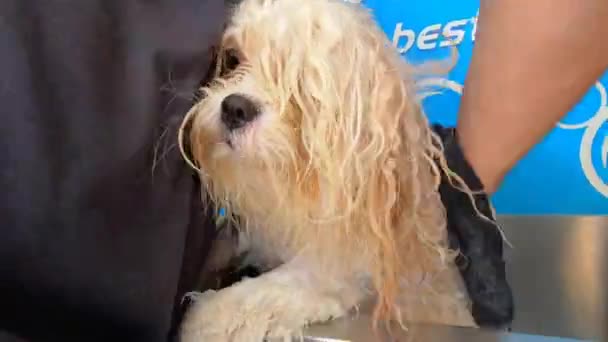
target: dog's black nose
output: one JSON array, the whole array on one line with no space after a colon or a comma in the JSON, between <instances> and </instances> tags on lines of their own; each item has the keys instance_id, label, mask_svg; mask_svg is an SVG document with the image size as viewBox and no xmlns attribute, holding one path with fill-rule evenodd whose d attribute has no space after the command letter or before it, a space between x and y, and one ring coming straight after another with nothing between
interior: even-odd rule
<instances>
[{"instance_id":1,"label":"dog's black nose","mask_svg":"<svg viewBox=\"0 0 608 342\"><path fill-rule=\"evenodd\" d=\"M221 119L228 129L231 130L239 129L255 119L259 113L259 111L255 103L244 96L236 94L232 94L223 99L221 106Z\"/></svg>"}]
</instances>

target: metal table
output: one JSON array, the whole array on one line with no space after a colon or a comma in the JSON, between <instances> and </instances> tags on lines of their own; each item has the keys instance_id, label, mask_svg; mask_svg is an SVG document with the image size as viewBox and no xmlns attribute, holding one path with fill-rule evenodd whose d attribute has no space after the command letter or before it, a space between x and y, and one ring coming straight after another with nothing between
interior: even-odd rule
<instances>
[{"instance_id":1,"label":"metal table","mask_svg":"<svg viewBox=\"0 0 608 342\"><path fill-rule=\"evenodd\" d=\"M538 216L500 216L499 221L514 248L507 250L507 270L516 300L516 316L511 333L441 326L419 325L412 326L408 332L398 337L398 341L527 341L532 342L596 340L608 340L608 260L608 217ZM356 317L350 317L322 325L313 326L307 331L310 341L327 341L378 342L392 340L387 338L379 338L372 333L368 314L362 314Z\"/></svg>"}]
</instances>

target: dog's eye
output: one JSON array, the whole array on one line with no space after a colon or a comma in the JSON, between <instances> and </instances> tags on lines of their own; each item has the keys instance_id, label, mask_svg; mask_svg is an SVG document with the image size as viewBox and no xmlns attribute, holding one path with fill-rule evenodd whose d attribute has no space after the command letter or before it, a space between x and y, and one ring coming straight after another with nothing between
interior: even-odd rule
<instances>
[{"instance_id":1,"label":"dog's eye","mask_svg":"<svg viewBox=\"0 0 608 342\"><path fill-rule=\"evenodd\" d=\"M240 62L237 51L233 49L228 49L225 53L223 57L222 74L223 75L227 74L234 70L239 66Z\"/></svg>"}]
</instances>

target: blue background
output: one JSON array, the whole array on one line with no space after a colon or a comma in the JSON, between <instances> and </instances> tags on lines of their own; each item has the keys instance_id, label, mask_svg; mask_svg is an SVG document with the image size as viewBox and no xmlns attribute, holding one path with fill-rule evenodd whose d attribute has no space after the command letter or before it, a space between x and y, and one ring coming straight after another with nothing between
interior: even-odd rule
<instances>
[{"instance_id":1,"label":"blue background","mask_svg":"<svg viewBox=\"0 0 608 342\"><path fill-rule=\"evenodd\" d=\"M608 146L608 120L602 120L600 129L593 140L590 153L593 166L601 183L596 189L583 171L579 154L582 138L585 128L567 129L558 126L521 161L507 177L493 199L498 213L511 214L608 214L608 168L602 164L602 144ZM413 30L417 39L424 28L434 24L440 24L442 31L447 23L462 19L466 21L460 27L464 32L464 40L457 46L459 53L458 64L446 77L462 85L465 77L474 43L473 39L474 23L478 11L479 1L461 1L439 0L414 1L392 0L365 0L363 4L372 10L378 22L392 42L396 26L400 22L403 30L408 29ZM423 105L431 121L454 125L460 97L457 93L447 90L440 95L430 97L424 100ZM600 106L600 93L593 87L585 97L561 122L569 124L580 124L591 118L597 113ZM403 54L406 59L415 63L427 60L443 59L449 57L450 47L441 47L438 43L435 48L422 50L415 41L411 48ZM402 38L397 44L397 48L404 48L407 38ZM600 81L604 87L608 86L608 73ZM438 42L445 40L440 33Z\"/></svg>"}]
</instances>

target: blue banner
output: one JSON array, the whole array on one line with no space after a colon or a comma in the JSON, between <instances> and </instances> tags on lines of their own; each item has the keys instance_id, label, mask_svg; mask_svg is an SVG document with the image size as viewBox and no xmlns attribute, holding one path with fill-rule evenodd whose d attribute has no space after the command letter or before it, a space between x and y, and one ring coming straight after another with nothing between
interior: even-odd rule
<instances>
[{"instance_id":1,"label":"blue banner","mask_svg":"<svg viewBox=\"0 0 608 342\"><path fill-rule=\"evenodd\" d=\"M581 101L544 140L537 145L508 175L493 199L498 213L507 214L576 214L587 215L608 214L608 73L595 84ZM428 0L424 1L382 0L365 0L363 4L372 10L378 22L389 38L406 59L414 63L448 58L453 45L459 50L458 65L444 78L432 78L423 81L439 88L442 92L424 99L423 105L431 121L455 125L462 87L469 63L475 38L479 1Z\"/></svg>"}]
</instances>

